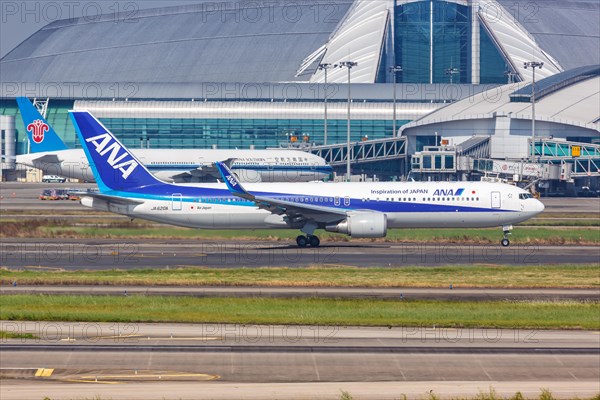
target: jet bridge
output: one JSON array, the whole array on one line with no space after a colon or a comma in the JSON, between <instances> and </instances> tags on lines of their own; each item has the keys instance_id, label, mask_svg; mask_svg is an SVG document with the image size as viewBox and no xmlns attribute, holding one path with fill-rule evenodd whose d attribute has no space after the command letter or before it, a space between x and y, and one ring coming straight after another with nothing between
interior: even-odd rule
<instances>
[{"instance_id":1,"label":"jet bridge","mask_svg":"<svg viewBox=\"0 0 600 400\"><path fill-rule=\"evenodd\" d=\"M357 165L382 161L401 160L406 159L407 154L406 137L397 137L395 138L390 138L371 140L355 141L350 143L350 159L351 165ZM346 143L339 143L337 144L306 147L306 150L325 159L326 162L333 167L341 167L347 165L348 155L348 147Z\"/></svg>"},{"instance_id":2,"label":"jet bridge","mask_svg":"<svg viewBox=\"0 0 600 400\"><path fill-rule=\"evenodd\" d=\"M346 143L339 143L330 145L308 146L303 149L323 158L338 174L345 175L348 157L349 157L354 179L362 180L373 179L394 180L399 178L407 173L407 141L406 137L354 141L350 143L350 154Z\"/></svg>"},{"instance_id":3,"label":"jet bridge","mask_svg":"<svg viewBox=\"0 0 600 400\"><path fill-rule=\"evenodd\" d=\"M600 177L600 144L581 143L552 139L535 140L535 151L536 159L541 163L548 163L561 166L564 170L569 170L569 179L581 177Z\"/></svg>"}]
</instances>

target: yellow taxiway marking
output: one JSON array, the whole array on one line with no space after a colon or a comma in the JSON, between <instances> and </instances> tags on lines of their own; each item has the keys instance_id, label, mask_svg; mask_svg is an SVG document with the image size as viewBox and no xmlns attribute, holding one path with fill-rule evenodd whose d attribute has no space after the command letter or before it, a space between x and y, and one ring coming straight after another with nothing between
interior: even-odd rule
<instances>
[{"instance_id":1,"label":"yellow taxiway marking","mask_svg":"<svg viewBox=\"0 0 600 400\"><path fill-rule=\"evenodd\" d=\"M136 338L140 338L144 337L143 335L129 334L125 335L117 335L103 336L85 337L84 340L101 339L125 339ZM62 338L61 341L65 341L74 342L78 339L74 338Z\"/></svg>"},{"instance_id":2,"label":"yellow taxiway marking","mask_svg":"<svg viewBox=\"0 0 600 400\"><path fill-rule=\"evenodd\" d=\"M83 383L88 383L107 384L123 384L120 382L106 381L102 381L78 379L64 379L60 381L66 382Z\"/></svg>"},{"instance_id":3,"label":"yellow taxiway marking","mask_svg":"<svg viewBox=\"0 0 600 400\"><path fill-rule=\"evenodd\" d=\"M24 266L23 269L41 270L45 270L57 272L63 272L67 271L63 268L57 267L36 266Z\"/></svg>"},{"instance_id":4,"label":"yellow taxiway marking","mask_svg":"<svg viewBox=\"0 0 600 400\"><path fill-rule=\"evenodd\" d=\"M218 340L222 340L222 338L220 337L159 337L155 338L151 337L147 337L149 338L145 340L154 340L159 341L164 340L168 341L173 340L182 340L199 341Z\"/></svg>"},{"instance_id":5,"label":"yellow taxiway marking","mask_svg":"<svg viewBox=\"0 0 600 400\"><path fill-rule=\"evenodd\" d=\"M99 382L102 379L130 379L137 378L141 379L146 378L163 379L187 377L198 378L209 380L213 380L221 377L217 375L202 374L200 373L169 373L161 374L155 373L153 374L125 374L121 375L117 374L113 375L98 375L88 376L90 375L81 376L80 379L85 380L95 379L97 378Z\"/></svg>"},{"instance_id":6,"label":"yellow taxiway marking","mask_svg":"<svg viewBox=\"0 0 600 400\"><path fill-rule=\"evenodd\" d=\"M96 336L91 338L94 339L116 339L123 338L125 339L130 338L143 337L143 335L135 334L124 334L122 335L116 335L100 336ZM88 339L90 338L85 338Z\"/></svg>"},{"instance_id":7,"label":"yellow taxiway marking","mask_svg":"<svg viewBox=\"0 0 600 400\"><path fill-rule=\"evenodd\" d=\"M124 335L104 336L85 338L85 340L98 339L110 340L119 339L138 339L160 341L198 341L221 340L223 337L154 337L142 335L137 335L132 334L128 335ZM62 338L61 341L75 342L78 339L74 338Z\"/></svg>"},{"instance_id":8,"label":"yellow taxiway marking","mask_svg":"<svg viewBox=\"0 0 600 400\"><path fill-rule=\"evenodd\" d=\"M50 377L54 371L54 369L46 368L38 368L35 374L36 377Z\"/></svg>"}]
</instances>

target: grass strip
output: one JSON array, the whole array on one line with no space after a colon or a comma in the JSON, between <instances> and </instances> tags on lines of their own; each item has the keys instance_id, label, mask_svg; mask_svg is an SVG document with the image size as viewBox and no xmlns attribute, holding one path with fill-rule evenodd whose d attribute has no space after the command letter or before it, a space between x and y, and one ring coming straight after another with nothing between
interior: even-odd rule
<instances>
[{"instance_id":1,"label":"grass strip","mask_svg":"<svg viewBox=\"0 0 600 400\"><path fill-rule=\"evenodd\" d=\"M117 222L108 220L104 223L88 223L82 227L80 222L69 220L39 219L20 221L3 221L0 227L0 237L71 238L116 238L121 239L134 238L191 239L217 239L291 241L300 233L295 230L204 230L181 228L169 226L158 226L141 221L125 221ZM399 229L389 230L386 238L366 241L372 242L413 243L435 242L481 244L497 244L501 236L500 228L480 229ZM529 227L516 227L511 238L514 244L529 244L552 245L574 244L587 245L600 244L600 229L595 226L580 227L550 226ZM318 231L319 235L323 242L357 241L346 236Z\"/></svg>"},{"instance_id":2,"label":"grass strip","mask_svg":"<svg viewBox=\"0 0 600 400\"><path fill-rule=\"evenodd\" d=\"M8 332L0 330L0 340L9 339L35 339L38 337L34 335L29 333L20 333Z\"/></svg>"},{"instance_id":3,"label":"grass strip","mask_svg":"<svg viewBox=\"0 0 600 400\"><path fill-rule=\"evenodd\" d=\"M254 286L315 287L402 287L447 288L451 284L456 288L600 288L600 266L593 264L570 265L526 266L484 265L428 267L376 268L334 267L286 268L233 268L229 269L207 268L146 269L61 271L35 270L18 270L0 269L0 283L5 285L15 282L19 285L121 285L144 286Z\"/></svg>"},{"instance_id":4,"label":"grass strip","mask_svg":"<svg viewBox=\"0 0 600 400\"><path fill-rule=\"evenodd\" d=\"M600 303L590 302L507 302L391 301L363 299L321 299L211 298L134 296L11 295L3 296L0 319L4 320L110 322L153 322L275 324L326 325L355 326L407 326L476 327L547 329L600 329Z\"/></svg>"}]
</instances>

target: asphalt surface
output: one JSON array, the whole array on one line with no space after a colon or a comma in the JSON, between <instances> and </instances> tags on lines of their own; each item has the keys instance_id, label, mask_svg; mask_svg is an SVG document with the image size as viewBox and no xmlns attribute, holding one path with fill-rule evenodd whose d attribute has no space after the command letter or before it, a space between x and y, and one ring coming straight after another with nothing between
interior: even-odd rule
<instances>
[{"instance_id":1,"label":"asphalt surface","mask_svg":"<svg viewBox=\"0 0 600 400\"><path fill-rule=\"evenodd\" d=\"M559 300L600 301L600 289L477 289L447 288L443 289L421 288L330 288L308 287L174 287L154 286L110 286L104 285L82 286L24 286L16 284L18 286L0 286L0 295L23 294L37 294L102 295L118 295L180 296L193 297L228 297L301 298L313 297L324 298L351 298L397 300L403 299L410 300L488 301L499 301L503 300L522 301L554 301Z\"/></svg>"},{"instance_id":2,"label":"asphalt surface","mask_svg":"<svg viewBox=\"0 0 600 400\"><path fill-rule=\"evenodd\" d=\"M395 244L358 242L326 243L318 248L300 248L290 243L271 242L212 240L90 239L57 239L3 238L0 244L0 266L11 268L56 268L70 270L92 269L94 270L152 268L197 267L227 268L242 267L299 267L316 266L392 267L397 268L416 265L430 266L470 264L544 265L552 264L597 263L600 259L600 248L596 246L558 246L516 245L506 248L496 245L465 245L436 243L420 244Z\"/></svg>"},{"instance_id":3,"label":"asphalt surface","mask_svg":"<svg viewBox=\"0 0 600 400\"><path fill-rule=\"evenodd\" d=\"M299 398L312 398L307 391L292 391L301 383L319 392L318 398L339 398L339 389L362 392L368 388L369 398L381 398L433 388L444 390L445 382L453 382L455 386L445 386L446 393L452 393L450 387L476 396L478 389L489 390L490 385L512 391L529 390L539 395L539 387L548 387L556 394L564 393L565 397L592 395L600 390L600 332L558 331L409 328L352 328L297 326L258 326L210 324L189 325L175 324L119 324L32 322L26 323L2 321L0 328L6 331L37 334L40 339L26 340L3 340L1 345L0 371L5 378L0 386L1 399L26 398L37 390L50 390L45 395L73 396L85 388L75 383L87 384L89 392L113 398L190 398L190 388L195 385L197 398L262 398ZM336 394L329 392L333 383L338 383ZM361 382L362 388L352 382ZM120 390L113 389L117 383Z\"/></svg>"}]
</instances>

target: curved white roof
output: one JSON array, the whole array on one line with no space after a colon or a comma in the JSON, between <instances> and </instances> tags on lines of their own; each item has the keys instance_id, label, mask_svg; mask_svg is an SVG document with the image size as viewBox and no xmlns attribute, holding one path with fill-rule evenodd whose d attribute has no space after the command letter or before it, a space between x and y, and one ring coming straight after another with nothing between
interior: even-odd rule
<instances>
[{"instance_id":1,"label":"curved white roof","mask_svg":"<svg viewBox=\"0 0 600 400\"><path fill-rule=\"evenodd\" d=\"M412 122L402 127L401 132L414 127L461 120L479 120L492 119L498 116L508 116L512 119L532 120L532 104L528 102L519 102L511 101L511 94L527 85L524 82L497 87L444 107L418 120ZM600 131L600 76L595 76L565 87L545 96L536 102L536 120L580 127Z\"/></svg>"},{"instance_id":2,"label":"curved white roof","mask_svg":"<svg viewBox=\"0 0 600 400\"><path fill-rule=\"evenodd\" d=\"M371 83L375 82L378 70L381 50L389 15L388 7L389 3L385 1L357 0L345 19L329 41L325 46L326 50L322 63L337 65L344 61L353 61L359 64L351 70L351 82L362 83ZM328 71L328 82L337 83L346 83L348 79L347 68L333 68ZM317 70L309 81L321 83L325 81L324 71Z\"/></svg>"},{"instance_id":3,"label":"curved white roof","mask_svg":"<svg viewBox=\"0 0 600 400\"><path fill-rule=\"evenodd\" d=\"M536 70L536 79L544 78L555 74L562 71L562 69L556 60L542 49L533 36L524 29L517 18L514 18L497 0L480 0L479 9L479 16L484 25L501 49L505 57L519 75L524 81L532 81L533 77L533 70L524 68L524 62L535 61L544 63L543 69Z\"/></svg>"}]
</instances>

